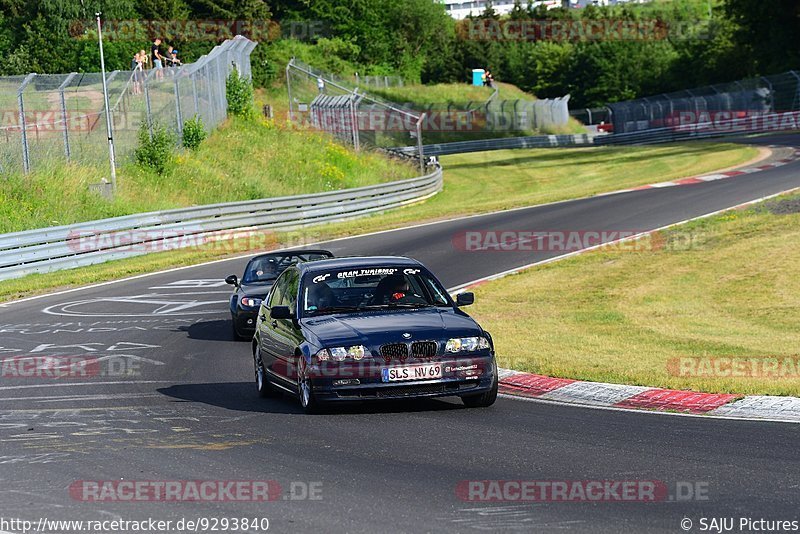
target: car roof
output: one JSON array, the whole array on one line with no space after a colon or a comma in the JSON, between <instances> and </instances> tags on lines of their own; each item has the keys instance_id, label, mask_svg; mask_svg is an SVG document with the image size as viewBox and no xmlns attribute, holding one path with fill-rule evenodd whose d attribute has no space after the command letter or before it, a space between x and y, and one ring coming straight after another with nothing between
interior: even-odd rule
<instances>
[{"instance_id":1,"label":"car roof","mask_svg":"<svg viewBox=\"0 0 800 534\"><path fill-rule=\"evenodd\" d=\"M251 257L249 261L251 261L267 257L291 256L313 254L319 254L334 256L330 251L322 249L298 249L296 250L291 250L271 252L266 253Z\"/></svg>"},{"instance_id":2,"label":"car roof","mask_svg":"<svg viewBox=\"0 0 800 534\"><path fill-rule=\"evenodd\" d=\"M382 266L423 266L416 260L404 257L394 256L365 256L363 257L341 257L332 259L318 260L313 262L301 263L296 266L302 273L341 269Z\"/></svg>"}]
</instances>

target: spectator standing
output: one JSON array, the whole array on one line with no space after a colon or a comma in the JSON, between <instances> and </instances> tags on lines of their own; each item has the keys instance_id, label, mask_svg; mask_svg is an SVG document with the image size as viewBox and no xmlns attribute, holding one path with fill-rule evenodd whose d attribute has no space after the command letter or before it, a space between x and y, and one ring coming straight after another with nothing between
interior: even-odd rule
<instances>
[{"instance_id":1,"label":"spectator standing","mask_svg":"<svg viewBox=\"0 0 800 534\"><path fill-rule=\"evenodd\" d=\"M133 94L141 94L142 65L142 61L141 52L137 52L133 57L131 64L132 75L133 83L133 88L132 90Z\"/></svg>"},{"instance_id":2,"label":"spectator standing","mask_svg":"<svg viewBox=\"0 0 800 534\"><path fill-rule=\"evenodd\" d=\"M157 71L156 75L159 80L163 77L163 57L160 53L159 48L162 42L160 38L156 38L153 42L151 48L151 57L153 66Z\"/></svg>"},{"instance_id":3,"label":"spectator standing","mask_svg":"<svg viewBox=\"0 0 800 534\"><path fill-rule=\"evenodd\" d=\"M170 53L170 57L166 58L169 63L171 67L178 67L182 65L182 61L178 58L177 53L178 55L178 50L174 49L171 49Z\"/></svg>"},{"instance_id":4,"label":"spectator standing","mask_svg":"<svg viewBox=\"0 0 800 534\"><path fill-rule=\"evenodd\" d=\"M320 77L318 77L317 84L318 89L319 93L324 93L325 85L324 80Z\"/></svg>"}]
</instances>

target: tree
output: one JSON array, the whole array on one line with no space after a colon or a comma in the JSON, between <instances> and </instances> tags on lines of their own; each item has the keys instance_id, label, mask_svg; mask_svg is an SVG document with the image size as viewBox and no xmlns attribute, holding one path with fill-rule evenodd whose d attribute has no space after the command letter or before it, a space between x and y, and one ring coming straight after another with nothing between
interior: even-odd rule
<instances>
[{"instance_id":1,"label":"tree","mask_svg":"<svg viewBox=\"0 0 800 534\"><path fill-rule=\"evenodd\" d=\"M512 20L523 20L528 18L528 14L526 10L522 5L522 0L514 0L514 4L509 14L509 18Z\"/></svg>"},{"instance_id":2,"label":"tree","mask_svg":"<svg viewBox=\"0 0 800 534\"><path fill-rule=\"evenodd\" d=\"M141 18L147 20L161 20L165 19L174 20L184 20L188 18L190 14L189 7L184 0L136 0L136 10Z\"/></svg>"},{"instance_id":3,"label":"tree","mask_svg":"<svg viewBox=\"0 0 800 534\"><path fill-rule=\"evenodd\" d=\"M491 0L487 0L485 10L480 14L479 18L483 19L492 20L498 20L499 16L494 8Z\"/></svg>"},{"instance_id":4,"label":"tree","mask_svg":"<svg viewBox=\"0 0 800 534\"><path fill-rule=\"evenodd\" d=\"M761 76L800 68L800 47L798 47L798 36L800 36L800 4L795 0L725 0L725 14L736 25L733 40L752 54L756 69Z\"/></svg>"}]
</instances>

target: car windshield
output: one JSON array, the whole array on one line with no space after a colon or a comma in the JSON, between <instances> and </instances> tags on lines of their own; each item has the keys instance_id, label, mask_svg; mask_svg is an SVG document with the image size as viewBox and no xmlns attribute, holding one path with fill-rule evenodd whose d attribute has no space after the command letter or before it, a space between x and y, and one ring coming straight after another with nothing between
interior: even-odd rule
<instances>
[{"instance_id":1,"label":"car windshield","mask_svg":"<svg viewBox=\"0 0 800 534\"><path fill-rule=\"evenodd\" d=\"M304 315L319 315L331 313L351 313L365 310L384 309L408 309L450 305L445 290L437 280L421 268L375 266L356 269L344 269L306 273L301 296Z\"/></svg>"},{"instance_id":2,"label":"car windshield","mask_svg":"<svg viewBox=\"0 0 800 534\"><path fill-rule=\"evenodd\" d=\"M250 284L270 282L274 281L286 268L293 264L303 261L312 261L322 259L328 259L332 257L330 254L321 253L299 253L273 254L261 256L251 259L245 270L242 282L246 284Z\"/></svg>"}]
</instances>

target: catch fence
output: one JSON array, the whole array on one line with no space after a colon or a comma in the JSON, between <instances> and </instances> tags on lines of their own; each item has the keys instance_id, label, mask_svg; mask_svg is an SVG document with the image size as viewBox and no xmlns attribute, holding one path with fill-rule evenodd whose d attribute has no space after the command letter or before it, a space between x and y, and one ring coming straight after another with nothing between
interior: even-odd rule
<instances>
[{"instance_id":1,"label":"catch fence","mask_svg":"<svg viewBox=\"0 0 800 534\"><path fill-rule=\"evenodd\" d=\"M236 69L245 77L251 77L250 54L257 43L238 36L219 45L193 63L157 70L114 71L106 73L111 121L111 132L106 128L102 73L37 74L33 73L23 76L0 77L0 106L3 116L0 126L0 176L15 172L28 172L55 163L73 162L85 164L96 164L108 159L108 137L113 138L118 162L131 156L137 146L139 129L146 123L151 136L154 125L162 125L175 135L176 142L180 139L185 121L197 116L201 118L206 129L211 130L227 116L226 80L231 70Z\"/></svg>"},{"instance_id":2,"label":"catch fence","mask_svg":"<svg viewBox=\"0 0 800 534\"><path fill-rule=\"evenodd\" d=\"M286 67L286 74L291 120L298 124L327 132L342 142L352 145L357 150L363 147L387 149L410 145L416 146L417 150L413 157L418 159L421 173L426 169L422 144L422 126L424 115L361 91L343 78L321 71L293 58Z\"/></svg>"}]
</instances>

